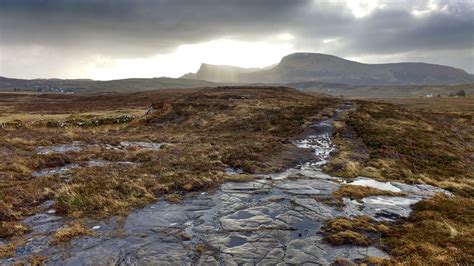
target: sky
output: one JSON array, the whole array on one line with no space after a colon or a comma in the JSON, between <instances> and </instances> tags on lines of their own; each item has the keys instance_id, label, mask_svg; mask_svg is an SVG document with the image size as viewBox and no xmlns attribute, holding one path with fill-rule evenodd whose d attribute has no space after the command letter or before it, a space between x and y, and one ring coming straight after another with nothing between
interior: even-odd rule
<instances>
[{"instance_id":1,"label":"sky","mask_svg":"<svg viewBox=\"0 0 474 266\"><path fill-rule=\"evenodd\" d=\"M296 52L308 52L325 53L366 63L407 62L423 62L447 65L463 69L474 74L474 0L252 0L63 0L0 0L0 76L19 78L86 78L102 80L136 77L178 77L189 72L196 72L201 63L261 68L278 63L284 55Z\"/></svg>"}]
</instances>

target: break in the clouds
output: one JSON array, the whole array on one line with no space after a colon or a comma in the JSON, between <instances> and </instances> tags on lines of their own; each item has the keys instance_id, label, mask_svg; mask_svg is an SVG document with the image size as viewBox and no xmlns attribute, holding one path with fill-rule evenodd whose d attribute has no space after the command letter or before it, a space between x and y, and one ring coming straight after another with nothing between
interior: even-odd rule
<instances>
[{"instance_id":1,"label":"break in the clouds","mask_svg":"<svg viewBox=\"0 0 474 266\"><path fill-rule=\"evenodd\" d=\"M298 51L327 53L369 63L408 61L421 61L448 65L474 72L474 2L470 0L353 0L341 1L337 0L315 1L306 0L230 1L129 0L70 0L58 1L36 0L0 0L0 76L25 78L48 77L108 79L134 77L178 76L197 69L201 62L249 67L264 67L278 62L283 55Z\"/></svg>"}]
</instances>

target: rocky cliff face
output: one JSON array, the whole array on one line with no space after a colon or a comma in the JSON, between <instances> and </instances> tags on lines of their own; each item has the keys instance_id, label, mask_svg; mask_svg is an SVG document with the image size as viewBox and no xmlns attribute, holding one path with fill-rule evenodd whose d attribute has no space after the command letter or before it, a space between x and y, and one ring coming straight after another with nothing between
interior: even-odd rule
<instances>
[{"instance_id":1,"label":"rocky cliff face","mask_svg":"<svg viewBox=\"0 0 474 266\"><path fill-rule=\"evenodd\" d=\"M237 82L241 79L241 75L247 73L260 70L261 69L251 69L243 68L232 66L221 65L201 64L200 68L196 74L196 79L205 80L215 82Z\"/></svg>"}]
</instances>

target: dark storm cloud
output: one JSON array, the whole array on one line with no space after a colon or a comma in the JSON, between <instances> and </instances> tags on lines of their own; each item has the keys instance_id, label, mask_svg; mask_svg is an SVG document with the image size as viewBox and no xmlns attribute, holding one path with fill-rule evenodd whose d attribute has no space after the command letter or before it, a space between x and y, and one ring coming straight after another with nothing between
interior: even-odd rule
<instances>
[{"instance_id":1,"label":"dark storm cloud","mask_svg":"<svg viewBox=\"0 0 474 266\"><path fill-rule=\"evenodd\" d=\"M262 1L254 0L243 1L193 0L186 1L172 0L145 1L105 0L50 1L42 0L0 0L0 47L20 48L31 45L53 49L66 58L90 54L98 54L111 57L145 57L153 54L170 52L179 45L201 42L221 38L228 38L240 40L263 40L269 36L287 32L295 36L293 42L296 49L317 52L322 49L344 57L363 55L383 55L399 53L409 54L423 51L423 58L435 58L438 51L448 54L456 54L458 59L445 59L446 63L473 71L472 56L474 19L474 5L472 1L448 0L437 1L444 10L436 10L420 16L413 15L413 9L426 7L426 1L380 1L384 6L363 17L358 18L352 14L343 1L277 0ZM338 39L338 46L329 47L322 45L323 40Z\"/></svg>"},{"instance_id":2,"label":"dark storm cloud","mask_svg":"<svg viewBox=\"0 0 474 266\"><path fill-rule=\"evenodd\" d=\"M372 16L359 22L356 30L349 37L352 41L353 47L363 50L381 52L385 53L415 50L421 49L425 50L434 49L459 49L473 47L474 21L473 10L466 5L466 9L458 9L448 6L444 12L437 13L430 15L418 17L412 15L404 11L398 10L382 10L373 14Z\"/></svg>"},{"instance_id":3,"label":"dark storm cloud","mask_svg":"<svg viewBox=\"0 0 474 266\"><path fill-rule=\"evenodd\" d=\"M250 38L279 29L274 27L277 21L280 25L284 24L285 17L292 13L306 1L279 1L226 1L224 5L222 1L19 1L1 1L0 22L0 29L2 33L2 42L7 44L24 43L31 43L52 46L76 45L98 51L111 53L115 52L137 54L150 52L154 53L173 49L176 45L204 41L225 36L238 36Z\"/></svg>"}]
</instances>

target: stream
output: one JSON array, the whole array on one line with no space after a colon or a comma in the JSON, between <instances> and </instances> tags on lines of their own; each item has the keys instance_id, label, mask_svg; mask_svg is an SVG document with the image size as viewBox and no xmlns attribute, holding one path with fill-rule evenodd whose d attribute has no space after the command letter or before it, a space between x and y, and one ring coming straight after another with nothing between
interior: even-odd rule
<instances>
[{"instance_id":1,"label":"stream","mask_svg":"<svg viewBox=\"0 0 474 266\"><path fill-rule=\"evenodd\" d=\"M328 160L330 152L335 148L331 141L332 124L340 112L345 112L348 108L341 108L333 117L310 126L304 138L293 141L296 146L314 151L313 159L277 174L259 175L255 181L241 183L227 182L214 191L187 194L181 203L173 204L162 200L131 212L121 226L122 233L117 235L118 221L116 217L104 221L88 220L85 224L98 233L97 237L82 237L72 240L69 245L49 245L53 232L64 225L66 218L56 215L51 208L53 202L46 202L44 207L50 211L29 217L23 222L33 229L27 236L27 243L16 249L16 257L0 260L0 264L13 264L17 261L24 260L33 254L47 255L47 265L102 265L106 264L133 265L155 264L164 265L230 265L329 264L337 258L356 260L367 256L390 257L387 253L373 246L363 247L346 245L332 246L324 242L320 229L329 218L366 215L379 220L392 221L400 217L406 217L411 213L410 205L439 192L449 194L449 192L427 185L412 185L396 182L380 182L361 176L351 181L354 185L369 186L403 193L407 196L371 196L361 200L343 199L344 206L339 208L322 203L320 199L329 196L348 180L330 176L321 171L321 166ZM240 170L228 168L229 174L238 174ZM286 178L297 175L299 179Z\"/></svg>"}]
</instances>

